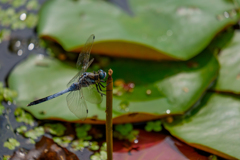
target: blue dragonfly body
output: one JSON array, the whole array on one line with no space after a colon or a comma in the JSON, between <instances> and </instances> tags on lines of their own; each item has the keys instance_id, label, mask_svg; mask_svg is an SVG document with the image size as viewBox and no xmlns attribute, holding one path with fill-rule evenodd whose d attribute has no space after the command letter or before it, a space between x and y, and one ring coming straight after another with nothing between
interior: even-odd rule
<instances>
[{"instance_id":1,"label":"blue dragonfly body","mask_svg":"<svg viewBox=\"0 0 240 160\"><path fill-rule=\"evenodd\" d=\"M66 97L68 107L72 113L73 113L79 118L83 120L87 117L88 112L87 105L85 100L86 100L92 103L101 103L103 95L101 86L102 87L106 87L100 83L102 82L106 82L104 80L106 77L106 72L100 69L98 72L86 72L86 71L93 61L95 59L91 59L89 62L90 53L95 37L94 35L91 35L88 39L81 52L79 55L78 60L76 65L79 70L80 68L80 71L72 78L68 84L68 88L64 90L44 98L39 99L32 102L26 106L30 106L38 104L52 99L66 93L71 92L67 95L67 99Z\"/></svg>"}]
</instances>

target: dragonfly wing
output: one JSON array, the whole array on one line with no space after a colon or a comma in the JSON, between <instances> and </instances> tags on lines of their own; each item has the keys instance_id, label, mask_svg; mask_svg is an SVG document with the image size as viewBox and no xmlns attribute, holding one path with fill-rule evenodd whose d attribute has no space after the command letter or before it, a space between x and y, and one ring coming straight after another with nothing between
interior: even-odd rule
<instances>
[{"instance_id":1,"label":"dragonfly wing","mask_svg":"<svg viewBox=\"0 0 240 160\"><path fill-rule=\"evenodd\" d=\"M90 65L91 65L94 60L94 58L93 58L89 61L87 69Z\"/></svg>"},{"instance_id":2,"label":"dragonfly wing","mask_svg":"<svg viewBox=\"0 0 240 160\"><path fill-rule=\"evenodd\" d=\"M98 104L102 102L103 98L102 96L97 90L95 85L89 85L88 87L84 87L82 88L84 96L86 100L87 101L94 104Z\"/></svg>"},{"instance_id":3,"label":"dragonfly wing","mask_svg":"<svg viewBox=\"0 0 240 160\"><path fill-rule=\"evenodd\" d=\"M76 66L80 71L69 81L67 85L68 87L73 83L78 82L78 80L82 75L88 68L90 66L94 59L91 59L90 63L89 60L91 49L95 38L96 37L92 34L88 39L85 44L82 50L79 55L76 65Z\"/></svg>"},{"instance_id":4,"label":"dragonfly wing","mask_svg":"<svg viewBox=\"0 0 240 160\"><path fill-rule=\"evenodd\" d=\"M80 78L83 73L81 71L79 72L68 82L67 87L70 87L71 85L72 84L78 82L79 76Z\"/></svg>"},{"instance_id":5,"label":"dragonfly wing","mask_svg":"<svg viewBox=\"0 0 240 160\"><path fill-rule=\"evenodd\" d=\"M80 90L72 91L68 94L66 98L68 107L70 111L76 115L79 119L84 120L87 118L88 111L86 102L83 96L83 93L81 89Z\"/></svg>"},{"instance_id":6,"label":"dragonfly wing","mask_svg":"<svg viewBox=\"0 0 240 160\"><path fill-rule=\"evenodd\" d=\"M76 65L77 68L81 70L84 70L84 72L86 71L89 66L88 66L90 54L93 44L95 37L93 34L91 35L90 36L86 42L80 54L79 55Z\"/></svg>"}]
</instances>

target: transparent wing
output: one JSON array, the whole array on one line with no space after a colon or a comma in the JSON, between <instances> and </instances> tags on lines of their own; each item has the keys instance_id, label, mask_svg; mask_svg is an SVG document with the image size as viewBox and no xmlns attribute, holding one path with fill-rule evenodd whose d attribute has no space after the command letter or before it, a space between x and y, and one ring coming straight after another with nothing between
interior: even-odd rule
<instances>
[{"instance_id":1,"label":"transparent wing","mask_svg":"<svg viewBox=\"0 0 240 160\"><path fill-rule=\"evenodd\" d=\"M86 71L93 61L95 59L91 59L90 63L89 61L91 49L92 48L95 37L92 33L88 39L85 44L80 53L76 64L77 69L81 70L68 82L67 86L69 87L72 83L77 82L80 76Z\"/></svg>"},{"instance_id":2,"label":"transparent wing","mask_svg":"<svg viewBox=\"0 0 240 160\"><path fill-rule=\"evenodd\" d=\"M82 88L85 100L89 102L94 104L98 104L102 102L103 98L99 92L97 90L95 85L89 85L88 87L84 87Z\"/></svg>"},{"instance_id":3,"label":"transparent wing","mask_svg":"<svg viewBox=\"0 0 240 160\"><path fill-rule=\"evenodd\" d=\"M80 71L68 82L67 87L70 87L71 84L78 82L79 77L81 77L81 76L84 72L83 68L81 71ZM93 58L89 61L87 69L90 65L91 65L94 60L94 58Z\"/></svg>"},{"instance_id":4,"label":"transparent wing","mask_svg":"<svg viewBox=\"0 0 240 160\"><path fill-rule=\"evenodd\" d=\"M70 111L76 115L79 119L84 120L86 119L88 112L87 105L85 99L84 99L82 90L75 90L77 91L72 91L68 94L66 98L68 107Z\"/></svg>"},{"instance_id":5,"label":"transparent wing","mask_svg":"<svg viewBox=\"0 0 240 160\"><path fill-rule=\"evenodd\" d=\"M87 71L88 65L90 54L92 47L95 37L93 34L91 35L89 36L91 37L89 37L80 53L77 61L76 66L79 70L82 70L83 69L85 73L86 69Z\"/></svg>"},{"instance_id":6,"label":"transparent wing","mask_svg":"<svg viewBox=\"0 0 240 160\"><path fill-rule=\"evenodd\" d=\"M83 73L84 72L80 71L68 82L67 87L70 87L70 85L78 81L78 80L81 76Z\"/></svg>"}]
</instances>

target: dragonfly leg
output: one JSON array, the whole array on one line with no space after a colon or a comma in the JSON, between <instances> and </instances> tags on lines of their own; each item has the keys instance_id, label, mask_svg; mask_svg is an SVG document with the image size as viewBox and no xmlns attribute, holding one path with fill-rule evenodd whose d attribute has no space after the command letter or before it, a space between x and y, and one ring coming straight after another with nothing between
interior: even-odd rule
<instances>
[{"instance_id":1,"label":"dragonfly leg","mask_svg":"<svg viewBox=\"0 0 240 160\"><path fill-rule=\"evenodd\" d=\"M99 83L99 85L105 88L108 87L103 85L104 84Z\"/></svg>"},{"instance_id":2,"label":"dragonfly leg","mask_svg":"<svg viewBox=\"0 0 240 160\"><path fill-rule=\"evenodd\" d=\"M96 84L97 91L102 95L100 96L106 95L98 90L100 90L102 91L102 90L98 84Z\"/></svg>"}]
</instances>

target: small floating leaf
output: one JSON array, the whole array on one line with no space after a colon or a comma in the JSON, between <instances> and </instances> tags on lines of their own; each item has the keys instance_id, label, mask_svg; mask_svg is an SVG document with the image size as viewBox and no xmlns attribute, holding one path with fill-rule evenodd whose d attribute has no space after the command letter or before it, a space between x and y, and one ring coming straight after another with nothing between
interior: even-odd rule
<instances>
[{"instance_id":1,"label":"small floating leaf","mask_svg":"<svg viewBox=\"0 0 240 160\"><path fill-rule=\"evenodd\" d=\"M26 6L28 10L36 10L40 7L37 0L32 0L28 1L28 2Z\"/></svg>"},{"instance_id":2,"label":"small floating leaf","mask_svg":"<svg viewBox=\"0 0 240 160\"><path fill-rule=\"evenodd\" d=\"M26 131L27 131L27 127L25 126L21 126L16 129L17 132L22 134L23 133Z\"/></svg>"},{"instance_id":3,"label":"small floating leaf","mask_svg":"<svg viewBox=\"0 0 240 160\"><path fill-rule=\"evenodd\" d=\"M40 126L41 127L36 127L33 129L26 132L25 133L24 135L29 138L34 139L36 139L41 136L44 135L44 128Z\"/></svg>"},{"instance_id":4,"label":"small floating leaf","mask_svg":"<svg viewBox=\"0 0 240 160\"><path fill-rule=\"evenodd\" d=\"M133 128L132 124L128 123L129 124L123 124L115 125L115 130L117 131L124 136L125 136L133 130Z\"/></svg>"},{"instance_id":5,"label":"small floating leaf","mask_svg":"<svg viewBox=\"0 0 240 160\"><path fill-rule=\"evenodd\" d=\"M98 150L99 150L100 146L99 148L98 142L94 141L92 143L91 141L90 148L90 149L95 151Z\"/></svg>"},{"instance_id":6,"label":"small floating leaf","mask_svg":"<svg viewBox=\"0 0 240 160\"><path fill-rule=\"evenodd\" d=\"M103 142L101 147L100 150L105 151L107 150L107 143L105 142Z\"/></svg>"},{"instance_id":7,"label":"small floating leaf","mask_svg":"<svg viewBox=\"0 0 240 160\"><path fill-rule=\"evenodd\" d=\"M34 122L34 120L32 116L30 115L32 114L27 113L22 109L21 108L17 108L14 113L14 114L16 117L16 121L19 122L23 122L32 126L33 126Z\"/></svg>"},{"instance_id":8,"label":"small floating leaf","mask_svg":"<svg viewBox=\"0 0 240 160\"><path fill-rule=\"evenodd\" d=\"M81 125L77 124L76 127L75 132L76 130L77 137L80 139L89 140L93 139L91 138L93 137L88 135L88 131L91 129L91 125L89 124L83 124Z\"/></svg>"},{"instance_id":9,"label":"small floating leaf","mask_svg":"<svg viewBox=\"0 0 240 160\"><path fill-rule=\"evenodd\" d=\"M26 0L12 0L11 5L12 3L12 6L16 8L21 6L25 4Z\"/></svg>"},{"instance_id":10,"label":"small floating leaf","mask_svg":"<svg viewBox=\"0 0 240 160\"><path fill-rule=\"evenodd\" d=\"M63 137L53 137L53 141L58 144L62 146L63 147L67 147L69 144L73 139L73 137L69 136L65 136Z\"/></svg>"},{"instance_id":11,"label":"small floating leaf","mask_svg":"<svg viewBox=\"0 0 240 160\"><path fill-rule=\"evenodd\" d=\"M99 153L97 152L92 155L91 155L90 159L93 160L107 160L107 152L105 151L100 151Z\"/></svg>"},{"instance_id":12,"label":"small floating leaf","mask_svg":"<svg viewBox=\"0 0 240 160\"><path fill-rule=\"evenodd\" d=\"M48 123L44 125L44 129L54 135L61 136L63 135L66 129L66 127L60 123L52 124L53 123Z\"/></svg>"},{"instance_id":13,"label":"small floating leaf","mask_svg":"<svg viewBox=\"0 0 240 160\"><path fill-rule=\"evenodd\" d=\"M12 157L9 155L4 155L3 158L3 160L8 160Z\"/></svg>"},{"instance_id":14,"label":"small floating leaf","mask_svg":"<svg viewBox=\"0 0 240 160\"><path fill-rule=\"evenodd\" d=\"M161 123L161 121L159 120L157 121L153 121L147 122L147 125L145 126L145 130L149 132L153 130L156 132L158 132L162 130Z\"/></svg>"},{"instance_id":15,"label":"small floating leaf","mask_svg":"<svg viewBox=\"0 0 240 160\"><path fill-rule=\"evenodd\" d=\"M1 103L0 101L0 115L2 115L5 108L4 107Z\"/></svg>"},{"instance_id":16,"label":"small floating leaf","mask_svg":"<svg viewBox=\"0 0 240 160\"><path fill-rule=\"evenodd\" d=\"M89 146L90 145L88 141L79 140L75 140L71 143L71 147L75 150L83 150L84 148Z\"/></svg>"},{"instance_id":17,"label":"small floating leaf","mask_svg":"<svg viewBox=\"0 0 240 160\"><path fill-rule=\"evenodd\" d=\"M6 143L5 141L3 146L10 149L10 150L14 150L16 146L17 147L21 145L20 144L17 140L13 138L9 138L7 142Z\"/></svg>"}]
</instances>

